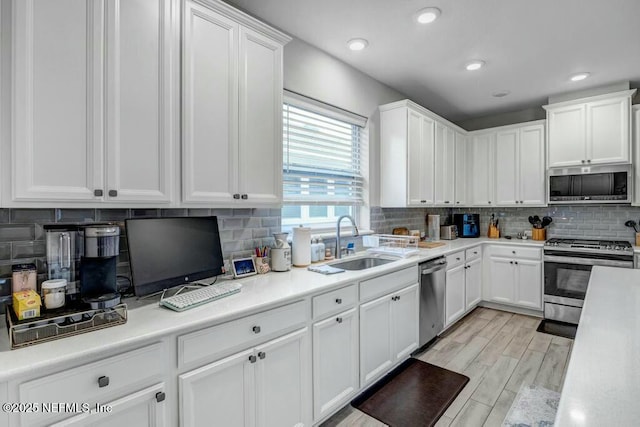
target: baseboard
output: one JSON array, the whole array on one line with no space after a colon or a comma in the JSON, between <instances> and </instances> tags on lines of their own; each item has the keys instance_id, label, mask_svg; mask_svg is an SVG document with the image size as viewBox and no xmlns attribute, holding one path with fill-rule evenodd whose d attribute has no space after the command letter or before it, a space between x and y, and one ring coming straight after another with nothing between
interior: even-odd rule
<instances>
[{"instance_id":1,"label":"baseboard","mask_svg":"<svg viewBox=\"0 0 640 427\"><path fill-rule=\"evenodd\" d=\"M484 307L499 310L520 314L543 318L545 313L541 310L530 309L503 304L492 302L486 301L482 301L479 305L480 307Z\"/></svg>"}]
</instances>

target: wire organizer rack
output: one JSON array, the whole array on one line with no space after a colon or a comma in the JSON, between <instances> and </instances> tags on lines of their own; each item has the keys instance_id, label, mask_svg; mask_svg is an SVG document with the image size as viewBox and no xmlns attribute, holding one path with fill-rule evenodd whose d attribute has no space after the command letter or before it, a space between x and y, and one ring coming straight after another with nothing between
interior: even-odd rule
<instances>
[{"instance_id":1,"label":"wire organizer rack","mask_svg":"<svg viewBox=\"0 0 640 427\"><path fill-rule=\"evenodd\" d=\"M6 313L6 320L11 349L15 349L44 342L50 341L122 324L127 322L127 305L123 303L110 308L90 310L75 312L68 312L56 316L51 314L37 319L18 321L12 308L8 307Z\"/></svg>"},{"instance_id":2,"label":"wire organizer rack","mask_svg":"<svg viewBox=\"0 0 640 427\"><path fill-rule=\"evenodd\" d=\"M415 236L403 236L397 235L377 234L379 235L365 236L363 238L363 246L368 247L367 252L376 253L400 257L405 258L419 253L418 245L419 237Z\"/></svg>"}]
</instances>

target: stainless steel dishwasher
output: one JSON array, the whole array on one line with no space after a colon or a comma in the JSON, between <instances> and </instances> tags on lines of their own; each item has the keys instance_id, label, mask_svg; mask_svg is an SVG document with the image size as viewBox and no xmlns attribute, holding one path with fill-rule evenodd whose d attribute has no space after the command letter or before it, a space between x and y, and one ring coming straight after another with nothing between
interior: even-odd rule
<instances>
[{"instance_id":1,"label":"stainless steel dishwasher","mask_svg":"<svg viewBox=\"0 0 640 427\"><path fill-rule=\"evenodd\" d=\"M419 348L423 347L441 333L444 327L444 315L446 272L447 263L445 257L441 257L436 259L425 262L419 265L420 277L420 295L419 318Z\"/></svg>"}]
</instances>

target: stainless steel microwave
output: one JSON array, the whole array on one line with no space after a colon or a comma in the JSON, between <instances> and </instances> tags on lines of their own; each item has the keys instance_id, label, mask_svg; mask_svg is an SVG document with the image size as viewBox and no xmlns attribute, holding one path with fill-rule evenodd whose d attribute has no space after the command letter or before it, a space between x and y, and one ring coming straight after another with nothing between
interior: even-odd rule
<instances>
[{"instance_id":1,"label":"stainless steel microwave","mask_svg":"<svg viewBox=\"0 0 640 427\"><path fill-rule=\"evenodd\" d=\"M631 203L632 193L632 165L607 165L595 166L584 166L560 168L550 168L548 180L549 186L549 203L558 204L593 203Z\"/></svg>"}]
</instances>

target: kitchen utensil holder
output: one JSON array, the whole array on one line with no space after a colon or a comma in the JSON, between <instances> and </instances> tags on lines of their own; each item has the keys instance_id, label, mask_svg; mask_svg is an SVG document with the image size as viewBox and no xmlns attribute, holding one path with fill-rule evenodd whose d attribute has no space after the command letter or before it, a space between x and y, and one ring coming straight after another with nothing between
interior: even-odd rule
<instances>
[{"instance_id":1,"label":"kitchen utensil holder","mask_svg":"<svg viewBox=\"0 0 640 427\"><path fill-rule=\"evenodd\" d=\"M6 310L6 320L11 350L79 334L127 323L127 306L123 303L110 308L75 312L67 311L57 316L48 314L36 319L18 321L12 308Z\"/></svg>"},{"instance_id":2,"label":"kitchen utensil holder","mask_svg":"<svg viewBox=\"0 0 640 427\"><path fill-rule=\"evenodd\" d=\"M532 228L532 240L541 241L547 240L546 239L546 229L544 228Z\"/></svg>"},{"instance_id":3,"label":"kitchen utensil holder","mask_svg":"<svg viewBox=\"0 0 640 427\"><path fill-rule=\"evenodd\" d=\"M494 225L489 225L488 233L488 237L491 238L498 239L500 236L500 232L498 227Z\"/></svg>"},{"instance_id":4,"label":"kitchen utensil holder","mask_svg":"<svg viewBox=\"0 0 640 427\"><path fill-rule=\"evenodd\" d=\"M640 232L635 234L635 244L636 246L640 246Z\"/></svg>"}]
</instances>

